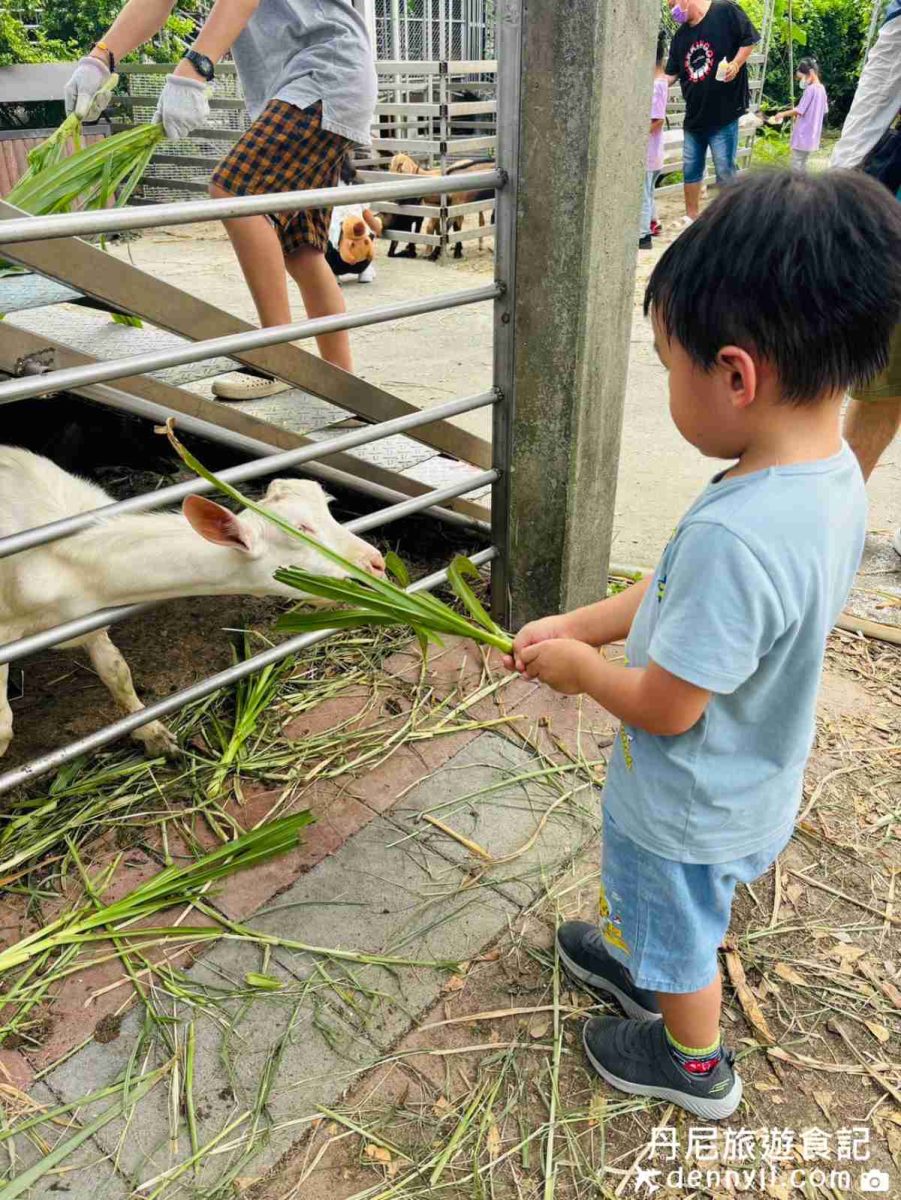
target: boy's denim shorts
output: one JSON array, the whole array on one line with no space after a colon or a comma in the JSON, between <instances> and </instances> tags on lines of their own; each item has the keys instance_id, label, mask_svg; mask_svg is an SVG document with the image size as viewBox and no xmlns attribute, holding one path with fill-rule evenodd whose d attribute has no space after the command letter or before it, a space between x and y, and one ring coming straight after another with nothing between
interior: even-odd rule
<instances>
[{"instance_id":1,"label":"boy's denim shorts","mask_svg":"<svg viewBox=\"0 0 901 1200\"><path fill-rule=\"evenodd\" d=\"M605 810L603 818L600 925L609 953L627 968L639 988L670 993L691 993L710 985L717 973L717 952L729 926L733 896L738 882L750 883L766 871L787 843L784 833L767 849L737 860L714 864L681 863L658 856L626 837Z\"/></svg>"}]
</instances>

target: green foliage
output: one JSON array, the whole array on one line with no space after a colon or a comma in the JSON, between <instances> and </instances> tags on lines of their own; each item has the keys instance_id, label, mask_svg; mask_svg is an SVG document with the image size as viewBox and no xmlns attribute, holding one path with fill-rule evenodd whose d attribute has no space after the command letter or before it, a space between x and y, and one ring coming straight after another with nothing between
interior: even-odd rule
<instances>
[{"instance_id":1,"label":"green foliage","mask_svg":"<svg viewBox=\"0 0 901 1200\"><path fill-rule=\"evenodd\" d=\"M69 47L69 53L62 57L79 57L107 30L123 7L123 0L44 0L42 8L42 24L45 34L58 43ZM176 15L170 17L159 36L127 58L163 62L177 61L194 31L195 23L191 15L199 9L198 0L183 0Z\"/></svg>"},{"instance_id":2,"label":"green foliage","mask_svg":"<svg viewBox=\"0 0 901 1200\"><path fill-rule=\"evenodd\" d=\"M793 51L795 64L800 57L811 56L818 60L830 99L829 126L840 127L848 112L857 84L867 29L874 0L792 0ZM765 86L765 97L772 107L784 108L799 98L798 90L789 91L788 0L776 0L773 32ZM762 21L763 0L744 0L742 5L756 23Z\"/></svg>"},{"instance_id":3,"label":"green foliage","mask_svg":"<svg viewBox=\"0 0 901 1200\"><path fill-rule=\"evenodd\" d=\"M758 131L754 142L752 163L753 167L765 167L788 166L790 158L790 122L786 121L782 127L765 126Z\"/></svg>"},{"instance_id":4,"label":"green foliage","mask_svg":"<svg viewBox=\"0 0 901 1200\"><path fill-rule=\"evenodd\" d=\"M31 64L52 61L68 57L66 47L60 43L46 37L45 31L36 36L30 36L21 17L12 13L5 7L0 10L0 67L22 64Z\"/></svg>"}]
</instances>

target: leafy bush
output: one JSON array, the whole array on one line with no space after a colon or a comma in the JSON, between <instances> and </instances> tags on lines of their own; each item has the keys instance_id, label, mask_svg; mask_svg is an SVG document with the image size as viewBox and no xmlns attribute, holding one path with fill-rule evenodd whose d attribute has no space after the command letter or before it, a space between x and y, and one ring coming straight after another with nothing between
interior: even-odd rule
<instances>
[{"instance_id":1,"label":"leafy bush","mask_svg":"<svg viewBox=\"0 0 901 1200\"><path fill-rule=\"evenodd\" d=\"M121 10L124 0L45 0L34 7L32 24L40 24L40 30L28 29L21 15L11 13L4 1L0 1L0 67L24 63L28 64L75 59L81 56L108 27ZM132 60L174 62L180 58L195 29L194 14L200 10L200 0L183 0L179 8L169 19L158 37L128 57Z\"/></svg>"},{"instance_id":2,"label":"leafy bush","mask_svg":"<svg viewBox=\"0 0 901 1200\"><path fill-rule=\"evenodd\" d=\"M47 36L71 47L71 54L65 57L80 56L111 24L123 7L123 0L42 0L42 26ZM192 14L199 10L199 0L183 0L178 9L169 19L158 37L127 58L171 63L179 59L194 30L195 24Z\"/></svg>"},{"instance_id":3,"label":"leafy bush","mask_svg":"<svg viewBox=\"0 0 901 1200\"><path fill-rule=\"evenodd\" d=\"M22 19L4 8L0 10L0 67L22 64L30 64L44 62L69 57L64 45L49 39L42 33L34 37L30 36Z\"/></svg>"}]
</instances>

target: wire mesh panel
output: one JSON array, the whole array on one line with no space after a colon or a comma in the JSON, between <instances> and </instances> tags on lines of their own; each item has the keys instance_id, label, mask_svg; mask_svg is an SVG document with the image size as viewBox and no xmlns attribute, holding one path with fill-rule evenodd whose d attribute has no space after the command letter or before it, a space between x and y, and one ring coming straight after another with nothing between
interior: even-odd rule
<instances>
[{"instance_id":1,"label":"wire mesh panel","mask_svg":"<svg viewBox=\"0 0 901 1200\"><path fill-rule=\"evenodd\" d=\"M490 58L493 41L494 0L376 0L375 11L376 41L377 59L393 61L468 60Z\"/></svg>"}]
</instances>

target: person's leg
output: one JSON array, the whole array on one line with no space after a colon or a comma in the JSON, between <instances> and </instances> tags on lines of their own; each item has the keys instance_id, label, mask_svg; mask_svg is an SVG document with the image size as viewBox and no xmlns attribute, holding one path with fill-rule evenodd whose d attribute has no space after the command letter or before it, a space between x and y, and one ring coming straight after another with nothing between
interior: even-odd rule
<instances>
[{"instance_id":1,"label":"person's leg","mask_svg":"<svg viewBox=\"0 0 901 1200\"><path fill-rule=\"evenodd\" d=\"M884 452L891 443L901 427L901 395L883 401L851 399L846 412L844 424L844 436L857 457L865 480L869 478Z\"/></svg>"},{"instance_id":2,"label":"person's leg","mask_svg":"<svg viewBox=\"0 0 901 1200\"><path fill-rule=\"evenodd\" d=\"M346 312L346 307L341 287L327 263L323 252L310 245L302 245L286 256L284 261L289 273L300 289L306 313L309 318L337 315ZM349 332L345 330L320 336L316 340L321 357L332 364L350 372L353 368Z\"/></svg>"},{"instance_id":3,"label":"person's leg","mask_svg":"<svg viewBox=\"0 0 901 1200\"><path fill-rule=\"evenodd\" d=\"M650 195L650 226L652 233L654 228L658 223L657 219L658 215L656 199L656 186L661 172L656 170L650 173L649 187Z\"/></svg>"},{"instance_id":4,"label":"person's leg","mask_svg":"<svg viewBox=\"0 0 901 1200\"><path fill-rule=\"evenodd\" d=\"M712 983L696 992L679 994L657 991L656 996L668 1035L675 1045L684 1051L694 1051L699 1057L719 1046L722 991L721 979L719 972Z\"/></svg>"},{"instance_id":5,"label":"person's leg","mask_svg":"<svg viewBox=\"0 0 901 1200\"><path fill-rule=\"evenodd\" d=\"M791 163L792 169L802 172L806 172L810 152L794 149L791 152Z\"/></svg>"},{"instance_id":6,"label":"person's leg","mask_svg":"<svg viewBox=\"0 0 901 1200\"><path fill-rule=\"evenodd\" d=\"M891 343L889 362L885 371L869 384L855 388L846 413L843 434L858 459L864 478L868 479L882 455L894 438L901 426L901 324L895 328Z\"/></svg>"},{"instance_id":7,"label":"person's leg","mask_svg":"<svg viewBox=\"0 0 901 1200\"><path fill-rule=\"evenodd\" d=\"M651 224L653 204L653 189L654 171L645 171L642 193L639 236L641 240L650 239L651 233Z\"/></svg>"},{"instance_id":8,"label":"person's leg","mask_svg":"<svg viewBox=\"0 0 901 1200\"><path fill-rule=\"evenodd\" d=\"M717 184L721 186L737 174L737 158L739 127L737 119L729 124L711 133L709 140L710 149L713 160Z\"/></svg>"},{"instance_id":9,"label":"person's leg","mask_svg":"<svg viewBox=\"0 0 901 1200\"><path fill-rule=\"evenodd\" d=\"M683 144L683 168L686 217L690 220L696 219L699 213L701 190L705 170L708 141L706 134L685 130Z\"/></svg>"},{"instance_id":10,"label":"person's leg","mask_svg":"<svg viewBox=\"0 0 901 1200\"><path fill-rule=\"evenodd\" d=\"M291 317L284 257L276 230L266 216L252 216L223 221L255 305L261 326L268 327L290 323ZM229 193L212 183L208 189L212 198L227 198Z\"/></svg>"}]
</instances>

